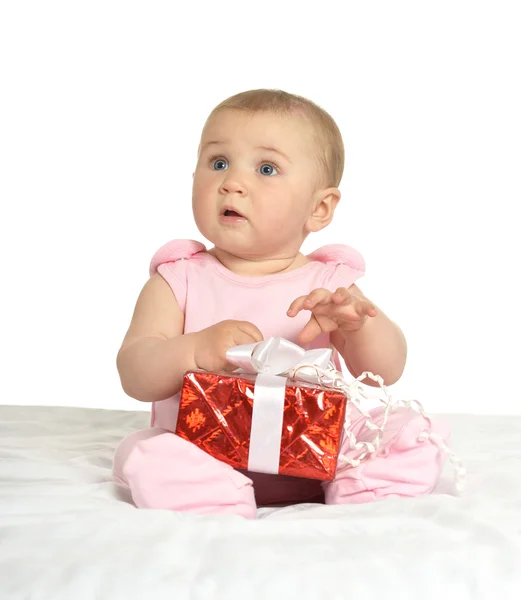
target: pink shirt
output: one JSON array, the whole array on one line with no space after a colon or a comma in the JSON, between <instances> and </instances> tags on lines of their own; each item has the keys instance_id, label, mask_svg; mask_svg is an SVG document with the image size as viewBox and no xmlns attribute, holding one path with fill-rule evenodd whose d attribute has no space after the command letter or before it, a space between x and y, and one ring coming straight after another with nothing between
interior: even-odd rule
<instances>
[{"instance_id":1,"label":"pink shirt","mask_svg":"<svg viewBox=\"0 0 521 600\"><path fill-rule=\"evenodd\" d=\"M229 270L207 251L203 244L190 240L175 240L166 244L155 253L150 266L150 274L160 273L170 286L185 317L184 333L196 332L224 320L241 320L250 321L258 327L265 339L269 337L282 337L297 344L298 335L310 318L310 311L301 311L296 317L290 318L286 313L293 300L319 287L334 291L339 287L348 287L365 273L365 261L359 253L348 246L336 244L324 246L307 256L310 262L293 270L266 276L253 277L238 275ZM173 431L176 425L179 399L178 395L152 404L151 426ZM329 334L322 334L310 343L302 346L306 349L330 347ZM338 369L341 365L335 352L335 361Z\"/></svg>"}]
</instances>

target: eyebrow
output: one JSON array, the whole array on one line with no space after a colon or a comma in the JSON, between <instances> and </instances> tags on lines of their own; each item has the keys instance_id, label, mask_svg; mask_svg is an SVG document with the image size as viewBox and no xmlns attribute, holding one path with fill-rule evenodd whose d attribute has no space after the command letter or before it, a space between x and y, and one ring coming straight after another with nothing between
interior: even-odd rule
<instances>
[{"instance_id":1,"label":"eyebrow","mask_svg":"<svg viewBox=\"0 0 521 600\"><path fill-rule=\"evenodd\" d=\"M293 163L288 156L281 151L274 147L261 145L255 148L268 151L273 152L278 154L284 158L290 163ZM206 143L202 148L203 149L210 145L226 144L229 140L213 140L215 141L210 141Z\"/></svg>"},{"instance_id":2,"label":"eyebrow","mask_svg":"<svg viewBox=\"0 0 521 600\"><path fill-rule=\"evenodd\" d=\"M273 152L278 154L284 158L290 163L292 162L286 154L274 147L266 146L258 146L257 149L262 149L264 150Z\"/></svg>"}]
</instances>

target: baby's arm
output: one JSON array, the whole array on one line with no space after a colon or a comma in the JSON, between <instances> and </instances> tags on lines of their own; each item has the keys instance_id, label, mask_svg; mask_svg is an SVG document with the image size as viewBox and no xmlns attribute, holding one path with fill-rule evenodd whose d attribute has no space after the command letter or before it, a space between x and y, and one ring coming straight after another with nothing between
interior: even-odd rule
<instances>
[{"instance_id":1,"label":"baby's arm","mask_svg":"<svg viewBox=\"0 0 521 600\"><path fill-rule=\"evenodd\" d=\"M294 317L302 310L311 310L311 319L297 337L301 343L308 343L322 333L329 333L331 342L344 359L350 372L354 377L358 377L365 371L370 371L382 377L387 385L393 384L400 378L405 366L407 351L407 345L403 333L396 323L392 322L384 313L368 300L356 285L352 284L349 288L338 288L334 293L324 288L319 288L294 300L287 312L288 316ZM363 382L369 385L379 386L367 377Z\"/></svg>"},{"instance_id":2,"label":"baby's arm","mask_svg":"<svg viewBox=\"0 0 521 600\"><path fill-rule=\"evenodd\" d=\"M399 326L390 319L381 309L375 307L375 315L368 318L364 318L361 327L351 328L339 328L332 332L330 337L331 341L343 358L350 372L355 378L365 371L369 371L382 377L386 385L392 385L399 380L405 368L407 353L407 345L405 337ZM353 284L348 290L358 301L367 300L359 288ZM377 387L378 383L366 377L362 382L368 385Z\"/></svg>"},{"instance_id":3,"label":"baby's arm","mask_svg":"<svg viewBox=\"0 0 521 600\"><path fill-rule=\"evenodd\" d=\"M197 368L194 359L196 333L183 334L184 316L169 285L159 274L155 274L146 283L137 301L132 320L117 357L117 366L124 391L131 397L145 402L162 400L176 394L181 389L184 372Z\"/></svg>"},{"instance_id":4,"label":"baby's arm","mask_svg":"<svg viewBox=\"0 0 521 600\"><path fill-rule=\"evenodd\" d=\"M163 400L177 394L182 386L184 373L189 370L200 369L212 371L233 371L237 367L227 362L227 350L233 346L258 342L263 339L261 331L252 323L245 321L228 320L219 322L197 332L184 334L184 315L168 283L158 274L154 274L145 285L138 299L130 326L118 354L117 365L123 389L130 396L138 400L148 402Z\"/></svg>"}]
</instances>

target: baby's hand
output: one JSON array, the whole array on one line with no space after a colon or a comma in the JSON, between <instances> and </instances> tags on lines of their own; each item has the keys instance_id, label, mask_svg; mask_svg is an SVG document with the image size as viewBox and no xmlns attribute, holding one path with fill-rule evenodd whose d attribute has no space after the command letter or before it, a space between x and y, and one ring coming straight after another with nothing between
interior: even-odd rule
<instances>
[{"instance_id":1,"label":"baby's hand","mask_svg":"<svg viewBox=\"0 0 521 600\"><path fill-rule=\"evenodd\" d=\"M204 329L197 333L196 338L194 354L195 363L198 368L210 371L234 371L237 367L226 361L226 353L228 349L238 345L255 343L263 340L263 335L255 325L248 321L226 320Z\"/></svg>"},{"instance_id":2,"label":"baby's hand","mask_svg":"<svg viewBox=\"0 0 521 600\"><path fill-rule=\"evenodd\" d=\"M309 343L319 335L323 333L328 333L337 329L345 331L355 331L361 328L368 317L375 317L377 313L376 308L362 293L356 286L352 285L349 289L341 287L333 293L323 288L315 289L306 296L302 296L293 301L287 312L288 317L294 317L302 310L310 310L312 314L310 319L298 336L300 343Z\"/></svg>"}]
</instances>

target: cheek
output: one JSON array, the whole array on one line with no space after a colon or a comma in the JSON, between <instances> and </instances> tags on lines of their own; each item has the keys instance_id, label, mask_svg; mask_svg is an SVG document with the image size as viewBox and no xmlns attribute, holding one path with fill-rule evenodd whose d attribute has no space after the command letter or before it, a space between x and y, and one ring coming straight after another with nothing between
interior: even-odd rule
<instances>
[{"instance_id":1,"label":"cheek","mask_svg":"<svg viewBox=\"0 0 521 600\"><path fill-rule=\"evenodd\" d=\"M208 186L207 185L205 181L205 178L196 172L194 176L192 187L193 193L194 196L203 193L204 189Z\"/></svg>"},{"instance_id":2,"label":"cheek","mask_svg":"<svg viewBox=\"0 0 521 600\"><path fill-rule=\"evenodd\" d=\"M192 187L192 206L195 217L199 220L208 212L208 207L210 200L209 186L203 179L196 176L194 179Z\"/></svg>"},{"instance_id":3,"label":"cheek","mask_svg":"<svg viewBox=\"0 0 521 600\"><path fill-rule=\"evenodd\" d=\"M199 176L196 174L193 181L192 190L192 199L194 206L200 206L208 204L214 196L214 185L213 185L210 177Z\"/></svg>"},{"instance_id":4,"label":"cheek","mask_svg":"<svg viewBox=\"0 0 521 600\"><path fill-rule=\"evenodd\" d=\"M288 203L287 197L280 197L278 202L271 202L263 207L261 218L265 228L273 234L287 233L299 226L300 214L295 209L291 203Z\"/></svg>"},{"instance_id":5,"label":"cheek","mask_svg":"<svg viewBox=\"0 0 521 600\"><path fill-rule=\"evenodd\" d=\"M262 204L262 213L264 218L272 222L276 225L284 226L293 223L301 222L306 219L308 215L307 210L309 190L305 187L292 187L288 186L267 191Z\"/></svg>"}]
</instances>

